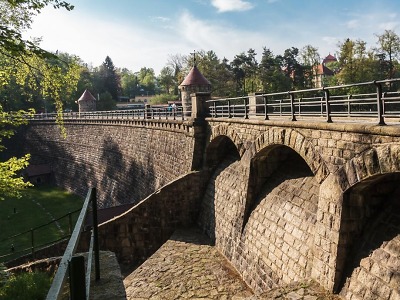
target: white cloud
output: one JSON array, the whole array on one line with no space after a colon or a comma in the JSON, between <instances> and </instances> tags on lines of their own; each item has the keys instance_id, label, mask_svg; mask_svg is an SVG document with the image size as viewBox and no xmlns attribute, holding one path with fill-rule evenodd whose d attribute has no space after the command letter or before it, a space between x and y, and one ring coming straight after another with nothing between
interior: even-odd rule
<instances>
[{"instance_id":1,"label":"white cloud","mask_svg":"<svg viewBox=\"0 0 400 300\"><path fill-rule=\"evenodd\" d=\"M262 45L268 42L269 39L259 33L236 29L225 24L214 23L203 20L197 19L188 12L184 12L181 16L178 23L178 28L182 29L180 32L182 41L184 40L195 49L204 50L206 51L213 50L221 60L224 56L230 60L236 55L246 51L251 48L261 49Z\"/></svg>"},{"instance_id":2,"label":"white cloud","mask_svg":"<svg viewBox=\"0 0 400 300\"><path fill-rule=\"evenodd\" d=\"M391 21L393 22L385 22L378 24L378 26L377 27L382 30L394 30L400 27L400 22L396 21Z\"/></svg>"},{"instance_id":3,"label":"white cloud","mask_svg":"<svg viewBox=\"0 0 400 300\"><path fill-rule=\"evenodd\" d=\"M157 17L153 17L151 18L153 22L161 22L165 23L166 22L170 22L170 18L159 16L155 16Z\"/></svg>"},{"instance_id":4,"label":"white cloud","mask_svg":"<svg viewBox=\"0 0 400 300\"><path fill-rule=\"evenodd\" d=\"M356 29L360 27L360 23L359 20L354 19L349 21L346 24L346 26L350 29Z\"/></svg>"},{"instance_id":5,"label":"white cloud","mask_svg":"<svg viewBox=\"0 0 400 300\"><path fill-rule=\"evenodd\" d=\"M240 11L244 11L249 10L253 8L253 6L250 2L241 0L211 0L211 4L218 9L218 12Z\"/></svg>"},{"instance_id":6,"label":"white cloud","mask_svg":"<svg viewBox=\"0 0 400 300\"><path fill-rule=\"evenodd\" d=\"M51 51L60 51L78 55L85 62L94 66L99 66L104 61L106 56L110 56L116 67L124 67L134 71L139 71L141 67L154 68L156 75L167 62L169 54L181 53L182 49L176 35L170 34L171 30L165 29L160 26L158 30L150 30L138 24L127 24L120 21L106 21L103 19L88 15L77 10L66 12L61 10L45 9L35 20L31 30L24 35L27 37L43 37L43 41L40 45L45 49Z\"/></svg>"}]
</instances>

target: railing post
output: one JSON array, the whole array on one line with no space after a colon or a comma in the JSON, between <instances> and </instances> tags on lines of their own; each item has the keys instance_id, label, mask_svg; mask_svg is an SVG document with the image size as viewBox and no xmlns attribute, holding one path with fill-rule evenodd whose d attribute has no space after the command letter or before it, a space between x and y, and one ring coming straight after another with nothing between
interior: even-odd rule
<instances>
[{"instance_id":1,"label":"railing post","mask_svg":"<svg viewBox=\"0 0 400 300\"><path fill-rule=\"evenodd\" d=\"M264 118L265 120L269 120L268 113L268 102L267 102L268 100L266 95L263 96L264 106Z\"/></svg>"},{"instance_id":2,"label":"railing post","mask_svg":"<svg viewBox=\"0 0 400 300\"><path fill-rule=\"evenodd\" d=\"M100 278L100 269L99 254L98 233L98 228L97 207L97 195L96 190L97 189L93 188L92 193L92 204L93 224L93 243L95 263L95 279L97 282Z\"/></svg>"},{"instance_id":3,"label":"railing post","mask_svg":"<svg viewBox=\"0 0 400 300\"><path fill-rule=\"evenodd\" d=\"M73 234L72 233L72 220L71 211L68 215L69 227L69 235Z\"/></svg>"},{"instance_id":4,"label":"railing post","mask_svg":"<svg viewBox=\"0 0 400 300\"><path fill-rule=\"evenodd\" d=\"M351 106L350 101L352 98L352 94L349 94L348 97L348 103L347 101L348 107L348 114L350 117L351 113Z\"/></svg>"},{"instance_id":5,"label":"railing post","mask_svg":"<svg viewBox=\"0 0 400 300\"><path fill-rule=\"evenodd\" d=\"M32 257L35 258L34 242L34 231L31 227L30 233L31 231L31 249Z\"/></svg>"},{"instance_id":6,"label":"railing post","mask_svg":"<svg viewBox=\"0 0 400 300\"><path fill-rule=\"evenodd\" d=\"M228 118L232 118L231 109L231 104L230 100L226 101L228 102Z\"/></svg>"},{"instance_id":7,"label":"railing post","mask_svg":"<svg viewBox=\"0 0 400 300\"><path fill-rule=\"evenodd\" d=\"M325 89L323 89L325 97L326 111L327 116L325 117L327 117L326 122L331 123L332 123L331 114L330 101L329 103L330 97L329 90Z\"/></svg>"},{"instance_id":8,"label":"railing post","mask_svg":"<svg viewBox=\"0 0 400 300\"><path fill-rule=\"evenodd\" d=\"M383 109L382 92L382 88L381 84L374 81L375 86L376 84L377 101L377 105L378 121L378 125L386 125L384 121L383 114L384 113Z\"/></svg>"},{"instance_id":9,"label":"railing post","mask_svg":"<svg viewBox=\"0 0 400 300\"><path fill-rule=\"evenodd\" d=\"M294 103L295 97L293 93L289 92L288 92L290 96L291 112L291 121L296 121L295 112L295 108Z\"/></svg>"},{"instance_id":10,"label":"railing post","mask_svg":"<svg viewBox=\"0 0 400 300\"><path fill-rule=\"evenodd\" d=\"M301 102L302 98L299 98L298 101L298 113L300 117L301 115Z\"/></svg>"},{"instance_id":11,"label":"railing post","mask_svg":"<svg viewBox=\"0 0 400 300\"><path fill-rule=\"evenodd\" d=\"M249 118L248 111L248 99L246 96L244 99L244 111L245 113L244 118L247 119Z\"/></svg>"},{"instance_id":12,"label":"railing post","mask_svg":"<svg viewBox=\"0 0 400 300\"><path fill-rule=\"evenodd\" d=\"M217 102L213 102L214 114L214 118L218 117L217 116L216 103Z\"/></svg>"},{"instance_id":13,"label":"railing post","mask_svg":"<svg viewBox=\"0 0 400 300\"><path fill-rule=\"evenodd\" d=\"M85 274L85 262L83 256L73 256L68 264L69 270L70 292L70 300L86 299L86 295Z\"/></svg>"}]
</instances>

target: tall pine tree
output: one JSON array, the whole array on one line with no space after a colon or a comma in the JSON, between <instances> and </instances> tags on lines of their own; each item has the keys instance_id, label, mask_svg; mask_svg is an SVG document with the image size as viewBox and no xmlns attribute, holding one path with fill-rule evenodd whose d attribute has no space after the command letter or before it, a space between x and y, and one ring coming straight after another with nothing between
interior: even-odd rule
<instances>
[{"instance_id":1,"label":"tall pine tree","mask_svg":"<svg viewBox=\"0 0 400 300\"><path fill-rule=\"evenodd\" d=\"M104 90L101 92L107 92L111 95L113 100L117 102L119 96L121 92L121 87L120 76L117 74L116 69L110 57L108 55L105 60L101 66L99 71L103 87Z\"/></svg>"}]
</instances>

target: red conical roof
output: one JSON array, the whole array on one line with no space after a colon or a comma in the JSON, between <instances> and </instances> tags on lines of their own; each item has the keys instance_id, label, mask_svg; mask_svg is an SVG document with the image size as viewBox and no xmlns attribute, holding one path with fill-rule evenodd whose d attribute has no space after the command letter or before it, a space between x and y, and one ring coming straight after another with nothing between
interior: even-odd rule
<instances>
[{"instance_id":1,"label":"red conical roof","mask_svg":"<svg viewBox=\"0 0 400 300\"><path fill-rule=\"evenodd\" d=\"M335 57L330 54L328 56L324 58L323 63L334 62L332 61L337 61L336 57Z\"/></svg>"},{"instance_id":2,"label":"red conical roof","mask_svg":"<svg viewBox=\"0 0 400 300\"><path fill-rule=\"evenodd\" d=\"M180 85L183 86L191 86L196 85L198 86L211 85L211 84L201 73L198 69L196 65L194 66L193 66L189 73Z\"/></svg>"},{"instance_id":3,"label":"red conical roof","mask_svg":"<svg viewBox=\"0 0 400 300\"><path fill-rule=\"evenodd\" d=\"M79 99L78 98L78 102L81 101L96 101L96 98L86 89Z\"/></svg>"}]
</instances>

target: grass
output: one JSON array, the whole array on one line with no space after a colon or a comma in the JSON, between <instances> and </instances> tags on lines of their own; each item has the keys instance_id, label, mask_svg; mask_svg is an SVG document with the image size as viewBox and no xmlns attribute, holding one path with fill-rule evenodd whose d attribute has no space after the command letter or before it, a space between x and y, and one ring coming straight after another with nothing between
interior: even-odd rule
<instances>
[{"instance_id":1,"label":"grass","mask_svg":"<svg viewBox=\"0 0 400 300\"><path fill-rule=\"evenodd\" d=\"M50 222L63 216L82 207L83 199L59 188L50 186L41 186L27 189L21 199L6 199L0 202L0 262L9 260L22 254L19 252L32 246L32 236L31 229ZM59 227L54 223L35 230L33 232L33 238L35 247L48 243L61 238L69 234L69 220L66 216L58 221ZM72 225L73 227L79 214L75 212L72 216ZM12 245L14 246L14 255L3 258L1 256L13 253L11 250ZM29 232L10 239L11 236L27 231Z\"/></svg>"},{"instance_id":2,"label":"grass","mask_svg":"<svg viewBox=\"0 0 400 300\"><path fill-rule=\"evenodd\" d=\"M12 276L5 282L3 286L0 286L0 300L9 300L44 299L46 296L51 284L51 279L49 275L45 273L38 273L24 273L16 276Z\"/></svg>"}]
</instances>

